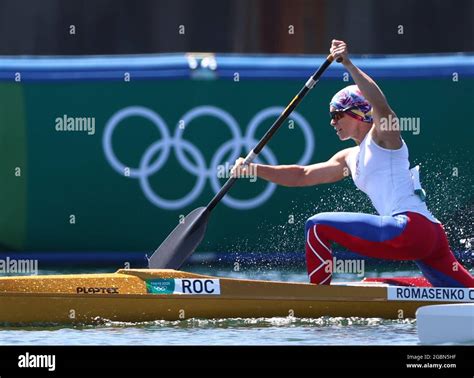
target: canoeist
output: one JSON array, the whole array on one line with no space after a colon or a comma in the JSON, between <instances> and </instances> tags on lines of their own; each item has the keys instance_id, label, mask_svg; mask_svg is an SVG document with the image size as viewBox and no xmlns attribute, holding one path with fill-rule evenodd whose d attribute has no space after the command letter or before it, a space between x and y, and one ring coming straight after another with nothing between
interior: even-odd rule
<instances>
[{"instance_id":1,"label":"canoeist","mask_svg":"<svg viewBox=\"0 0 474 378\"><path fill-rule=\"evenodd\" d=\"M305 229L307 269L311 284L330 284L332 271L326 267L332 262L331 245L334 242L352 251L368 257L401 260L413 260L432 285L438 287L474 287L474 278L456 259L451 250L442 224L429 211L424 200L424 193L419 183L417 169L409 170L408 148L401 136L399 127L395 127L397 118L381 90L373 80L350 61L346 42L333 39L330 51L335 59L343 58L342 62L356 84L344 88L334 95L330 103L331 125L341 141L352 139L358 145L340 151L327 161L307 166L287 165L274 166L255 164L251 167L242 167L242 158L238 159L233 172L238 176L253 172L263 179L285 186L310 186L342 180L350 172L355 185L368 195L379 215L343 212L320 213L307 220Z\"/></svg>"}]
</instances>

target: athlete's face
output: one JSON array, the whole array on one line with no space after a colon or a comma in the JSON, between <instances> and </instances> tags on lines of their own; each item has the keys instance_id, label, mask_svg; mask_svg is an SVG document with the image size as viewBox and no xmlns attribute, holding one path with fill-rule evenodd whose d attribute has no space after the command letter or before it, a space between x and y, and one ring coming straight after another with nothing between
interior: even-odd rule
<instances>
[{"instance_id":1,"label":"athlete's face","mask_svg":"<svg viewBox=\"0 0 474 378\"><path fill-rule=\"evenodd\" d=\"M343 112L337 112L331 117L331 121L330 123L334 128L340 140L344 141L352 138L357 135L357 128L359 121ZM332 112L336 109L330 107L330 112Z\"/></svg>"}]
</instances>

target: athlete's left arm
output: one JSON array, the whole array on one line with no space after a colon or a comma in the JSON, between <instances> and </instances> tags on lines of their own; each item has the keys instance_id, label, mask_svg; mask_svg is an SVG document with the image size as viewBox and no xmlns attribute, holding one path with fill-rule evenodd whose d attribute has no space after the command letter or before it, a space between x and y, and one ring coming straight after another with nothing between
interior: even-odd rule
<instances>
[{"instance_id":1,"label":"athlete's left arm","mask_svg":"<svg viewBox=\"0 0 474 378\"><path fill-rule=\"evenodd\" d=\"M363 95L372 106L373 116L375 128L373 138L385 147L392 148L397 148L401 147L400 131L398 127L393 127L397 117L393 110L390 107L385 96L382 91L372 78L352 63L348 55L347 45L342 41L332 40L331 53L335 58L343 58L342 62L359 88Z\"/></svg>"}]
</instances>

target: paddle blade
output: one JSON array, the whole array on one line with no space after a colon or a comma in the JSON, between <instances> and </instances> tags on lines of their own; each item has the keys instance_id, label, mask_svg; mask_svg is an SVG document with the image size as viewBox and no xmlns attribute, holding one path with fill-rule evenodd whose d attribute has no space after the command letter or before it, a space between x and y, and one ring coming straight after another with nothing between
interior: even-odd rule
<instances>
[{"instance_id":1,"label":"paddle blade","mask_svg":"<svg viewBox=\"0 0 474 378\"><path fill-rule=\"evenodd\" d=\"M203 239L207 226L210 211L205 207L201 207L194 210L186 216L182 222L175 228L153 254L149 260L149 268L154 269L179 269L194 251Z\"/></svg>"}]
</instances>

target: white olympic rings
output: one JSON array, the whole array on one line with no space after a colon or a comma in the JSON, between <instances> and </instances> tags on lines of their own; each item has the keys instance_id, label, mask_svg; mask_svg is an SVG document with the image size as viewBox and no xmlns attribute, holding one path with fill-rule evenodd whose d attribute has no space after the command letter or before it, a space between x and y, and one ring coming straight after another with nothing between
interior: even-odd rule
<instances>
[{"instance_id":1,"label":"white olympic rings","mask_svg":"<svg viewBox=\"0 0 474 378\"><path fill-rule=\"evenodd\" d=\"M171 136L167 126L161 116L152 110L141 106L130 106L116 112L106 123L102 143L106 159L114 170L123 176L128 168L128 177L138 179L141 187L147 199L157 207L170 210L179 209L187 206L196 200L203 190L208 177L215 195L221 187L217 174L217 169L225 155L231 152L231 163L241 155L242 147L249 151L259 142L255 137L258 126L269 117L278 117L285 108L281 107L269 107L258 112L249 122L246 133L242 136L241 130L236 120L227 112L217 107L211 106L198 106L185 113L176 126L174 135ZM144 152L139 163L139 167L131 168L123 164L117 157L112 146L112 139L113 133L118 124L125 119L134 116L140 116L152 122L161 134L161 138L150 145ZM210 166L207 167L203 154L196 146L183 138L184 128L179 126L183 124L188 125L196 118L203 116L212 116L222 121L230 130L232 138L221 145L213 155ZM165 164L171 152L172 147L176 158L183 168L197 178L194 187L188 194L181 198L172 200L162 198L154 192L149 183L149 177L159 171ZM276 184L268 183L264 191L253 199L235 199L228 194L221 199L227 206L237 209L248 209L260 206L270 198L276 188ZM310 162L315 146L314 137L310 126L304 117L297 112L293 112L291 118L302 130L306 144L303 154L297 164L304 165ZM271 149L265 147L261 152L269 164L274 165L279 164ZM158 158L152 163L152 157L159 153ZM190 161L188 156L192 157L194 162Z\"/></svg>"}]
</instances>

